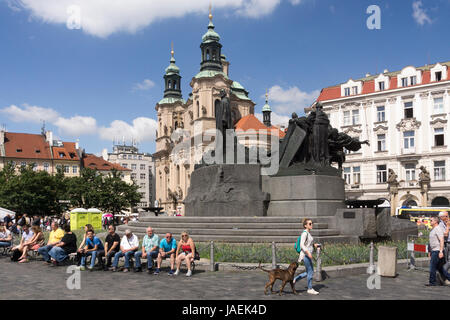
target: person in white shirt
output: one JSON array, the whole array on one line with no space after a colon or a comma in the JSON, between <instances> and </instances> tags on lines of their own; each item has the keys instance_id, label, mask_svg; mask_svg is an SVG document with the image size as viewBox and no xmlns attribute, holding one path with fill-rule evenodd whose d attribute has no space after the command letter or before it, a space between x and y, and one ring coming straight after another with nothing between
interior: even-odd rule
<instances>
[{"instance_id":1,"label":"person in white shirt","mask_svg":"<svg viewBox=\"0 0 450 320\"><path fill-rule=\"evenodd\" d=\"M114 259L112 266L112 270L113 272L117 271L117 268L120 257L125 257L124 272L128 272L130 267L130 259L135 253L138 249L139 245L139 240L137 236L132 233L130 229L127 229L121 241L120 246L120 251L115 254Z\"/></svg>"},{"instance_id":2,"label":"person in white shirt","mask_svg":"<svg viewBox=\"0 0 450 320\"><path fill-rule=\"evenodd\" d=\"M7 229L3 222L2 222L0 226L0 248L3 247L10 247L12 243L12 236L11 232Z\"/></svg>"},{"instance_id":3,"label":"person in white shirt","mask_svg":"<svg viewBox=\"0 0 450 320\"><path fill-rule=\"evenodd\" d=\"M310 294L316 295L319 293L313 289L312 285L312 281L314 273L313 264L313 259L312 255L313 249L318 247L318 244L313 244L313 238L310 232L313 227L313 223L311 219L304 218L303 225L304 229L301 236L300 245L301 250L299 256L298 262L303 261L306 269L306 271L294 278L293 283L295 284L299 280L307 277L307 282L308 288L307 292Z\"/></svg>"},{"instance_id":4,"label":"person in white shirt","mask_svg":"<svg viewBox=\"0 0 450 320\"><path fill-rule=\"evenodd\" d=\"M16 246L12 248L12 251L18 250L21 252L22 252L25 246L29 244L30 240L33 238L34 234L35 233L31 230L29 225L27 224L23 226L23 230L21 239L19 245Z\"/></svg>"}]
</instances>

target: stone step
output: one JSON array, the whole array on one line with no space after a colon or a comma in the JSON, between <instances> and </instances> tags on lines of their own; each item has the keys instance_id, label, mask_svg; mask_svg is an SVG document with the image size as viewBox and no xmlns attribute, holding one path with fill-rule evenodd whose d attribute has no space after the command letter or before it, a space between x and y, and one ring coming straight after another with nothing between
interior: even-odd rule
<instances>
[{"instance_id":1,"label":"stone step","mask_svg":"<svg viewBox=\"0 0 450 320\"><path fill-rule=\"evenodd\" d=\"M196 223L190 222L187 223L175 221L171 222L158 222L129 222L128 225L130 227L143 228L143 233L148 226L150 226L155 229L164 228L164 229L171 228L202 229L232 229L236 228L241 229L293 229L299 230L303 229L302 223L266 223L268 222L254 223L239 222L231 223L223 223L211 222L207 223L201 222ZM328 224L326 223L314 223L314 229L328 229Z\"/></svg>"},{"instance_id":2,"label":"stone step","mask_svg":"<svg viewBox=\"0 0 450 320\"><path fill-rule=\"evenodd\" d=\"M298 223L302 224L304 217L296 217L292 216L286 217L183 217L171 217L163 216L153 217L140 217L139 222L151 223L152 222L167 222L171 223L175 222L190 223ZM323 217L313 217L313 222L318 223L328 223L335 220L334 216L325 216Z\"/></svg>"},{"instance_id":3,"label":"stone step","mask_svg":"<svg viewBox=\"0 0 450 320\"><path fill-rule=\"evenodd\" d=\"M278 244L294 245L297 239L298 235L294 236L274 236L270 235L266 236L256 236L250 235L240 236L218 235L195 235L193 240L197 243L207 243L211 241L226 243L269 243L274 242ZM344 243L359 244L359 237L349 236L331 235L329 236L324 236L314 237L314 242L327 243ZM117 232L122 235L123 234L122 230ZM138 235L140 238L144 235Z\"/></svg>"},{"instance_id":4,"label":"stone step","mask_svg":"<svg viewBox=\"0 0 450 320\"><path fill-rule=\"evenodd\" d=\"M301 229L287 229L281 230L273 229L269 230L253 229L202 229L176 228L173 227L169 228L154 228L154 232L160 236L169 232L173 234L177 238L184 231L186 231L194 238L199 235L205 235L216 236L216 235L233 237L236 236L244 236L248 235L255 236L290 236L297 237L301 234ZM318 230L312 230L311 233L313 237L320 236L326 236L339 235L339 231L336 229L320 229ZM119 231L124 231L125 229L129 229L141 238L146 234L145 230L144 228L127 226L129 227L119 229Z\"/></svg>"}]
</instances>

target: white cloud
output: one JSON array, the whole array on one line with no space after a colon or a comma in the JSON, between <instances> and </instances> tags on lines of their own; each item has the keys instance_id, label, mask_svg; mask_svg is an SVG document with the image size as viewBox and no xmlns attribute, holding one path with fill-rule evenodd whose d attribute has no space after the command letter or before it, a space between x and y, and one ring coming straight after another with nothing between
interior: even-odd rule
<instances>
[{"instance_id":1,"label":"white cloud","mask_svg":"<svg viewBox=\"0 0 450 320\"><path fill-rule=\"evenodd\" d=\"M299 115L304 113L304 108L310 106L320 94L320 90L315 90L311 92L305 92L301 91L298 87L294 86L287 89L283 89L280 85L276 85L272 87L268 90L269 98L269 103L274 111L279 114L282 115L290 116L292 112L296 112Z\"/></svg>"},{"instance_id":2,"label":"white cloud","mask_svg":"<svg viewBox=\"0 0 450 320\"><path fill-rule=\"evenodd\" d=\"M148 79L146 79L141 82L142 83L136 83L133 87L133 91L146 91L154 87L155 85L156 84L152 81Z\"/></svg>"},{"instance_id":3,"label":"white cloud","mask_svg":"<svg viewBox=\"0 0 450 320\"><path fill-rule=\"evenodd\" d=\"M107 140L112 141L115 139L120 139L125 138L125 140L129 141L133 139L139 142L147 142L155 140L155 135L157 127L157 123L154 119L143 117L138 118L134 119L131 125L124 121L120 120L116 120L112 122L109 127L100 127L99 132L100 138L103 140Z\"/></svg>"},{"instance_id":4,"label":"white cloud","mask_svg":"<svg viewBox=\"0 0 450 320\"><path fill-rule=\"evenodd\" d=\"M14 105L0 109L0 112L5 114L14 122L29 122L38 123L42 121L53 122L57 120L59 116L58 112L52 110L54 109L35 106L31 106L27 104L23 104L23 108L18 107Z\"/></svg>"},{"instance_id":5,"label":"white cloud","mask_svg":"<svg viewBox=\"0 0 450 320\"><path fill-rule=\"evenodd\" d=\"M16 2L14 8L19 8L17 4L31 12L31 17L48 23L65 25L71 16L67 13L67 9L73 5L78 6L81 10L80 20L82 30L90 35L105 38L114 33L121 32L133 33L146 27L158 20L170 18L178 18L188 14L199 13L205 14L205 25L207 21L207 13L210 0L198 0L194 1L178 0L113 0L44 0L21 0ZM269 14L278 6L281 0L215 0L213 4L213 12L222 9L227 9L244 16L256 18ZM293 3L300 3L300 0L289 0Z\"/></svg>"},{"instance_id":6,"label":"white cloud","mask_svg":"<svg viewBox=\"0 0 450 320\"><path fill-rule=\"evenodd\" d=\"M289 2L293 5L297 5L301 3L303 1L301 0L289 0Z\"/></svg>"},{"instance_id":7,"label":"white cloud","mask_svg":"<svg viewBox=\"0 0 450 320\"><path fill-rule=\"evenodd\" d=\"M74 136L86 135L95 134L97 131L97 124L96 120L92 117L78 116L73 116L75 117L67 118L59 117L53 124L58 127L59 131L67 135Z\"/></svg>"},{"instance_id":8,"label":"white cloud","mask_svg":"<svg viewBox=\"0 0 450 320\"><path fill-rule=\"evenodd\" d=\"M289 122L290 118L289 116L281 115L278 114L274 112L272 112L271 115L271 124L275 126L281 126L288 127ZM256 118L262 122L263 122L263 114L261 113L256 113L255 116Z\"/></svg>"},{"instance_id":9,"label":"white cloud","mask_svg":"<svg viewBox=\"0 0 450 320\"><path fill-rule=\"evenodd\" d=\"M413 9L413 16L415 20L418 24L422 26L426 23L432 24L432 19L427 15L426 10L425 11L422 7L423 4L421 0L417 0L419 1L414 1L412 5Z\"/></svg>"}]
</instances>

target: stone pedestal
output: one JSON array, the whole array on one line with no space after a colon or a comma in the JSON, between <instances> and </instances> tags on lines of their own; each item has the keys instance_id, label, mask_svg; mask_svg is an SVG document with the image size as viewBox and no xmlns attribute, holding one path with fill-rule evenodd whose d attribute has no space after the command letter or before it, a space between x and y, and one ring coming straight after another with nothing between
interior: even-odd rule
<instances>
[{"instance_id":1,"label":"stone pedestal","mask_svg":"<svg viewBox=\"0 0 450 320\"><path fill-rule=\"evenodd\" d=\"M270 194L270 201L266 216L294 216L305 217L334 216L337 209L345 208L345 185L344 181L341 177L320 175L299 175L295 176L262 176L262 191Z\"/></svg>"},{"instance_id":2,"label":"stone pedestal","mask_svg":"<svg viewBox=\"0 0 450 320\"><path fill-rule=\"evenodd\" d=\"M393 247L379 246L378 249L378 275L385 277L395 277L397 274L396 270L397 266L397 247Z\"/></svg>"},{"instance_id":3,"label":"stone pedestal","mask_svg":"<svg viewBox=\"0 0 450 320\"><path fill-rule=\"evenodd\" d=\"M228 217L237 216L265 216L267 211L267 206L270 196L261 190L261 184L260 165L242 164L244 165L235 164L225 165L213 165L200 167L193 172L191 176L191 181L187 196L184 201L185 205L185 216L211 217L216 216Z\"/></svg>"}]
</instances>

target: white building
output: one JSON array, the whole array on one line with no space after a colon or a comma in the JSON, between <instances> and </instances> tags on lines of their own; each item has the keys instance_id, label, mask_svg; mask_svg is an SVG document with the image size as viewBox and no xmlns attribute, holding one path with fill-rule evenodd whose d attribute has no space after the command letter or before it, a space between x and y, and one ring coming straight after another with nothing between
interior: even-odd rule
<instances>
[{"instance_id":1,"label":"white building","mask_svg":"<svg viewBox=\"0 0 450 320\"><path fill-rule=\"evenodd\" d=\"M416 68L411 65L397 72L388 72L355 80L350 79L345 83L323 89L317 100L322 103L333 127L361 140L369 140L370 146L364 145L360 151L346 155L346 161L343 166L343 177L346 182L346 190L347 198L364 200L391 199L387 188L388 170L391 169L397 174L399 185L396 203L390 205L396 207L404 205L435 206L449 205L450 196L450 139L449 135L450 91L450 61ZM425 167L430 174L431 182L428 192L425 197L418 182L421 165ZM312 110L308 107L305 112Z\"/></svg>"},{"instance_id":2,"label":"white building","mask_svg":"<svg viewBox=\"0 0 450 320\"><path fill-rule=\"evenodd\" d=\"M155 168L153 159L151 155L147 153L140 153L137 147L133 145L129 146L124 143L123 145L115 144L112 153L107 153L107 149L103 150L103 158L108 161L119 164L123 167L131 170L131 179L137 183L141 189L137 190L142 193L141 201L138 205L138 207L152 207L155 199Z\"/></svg>"}]
</instances>

